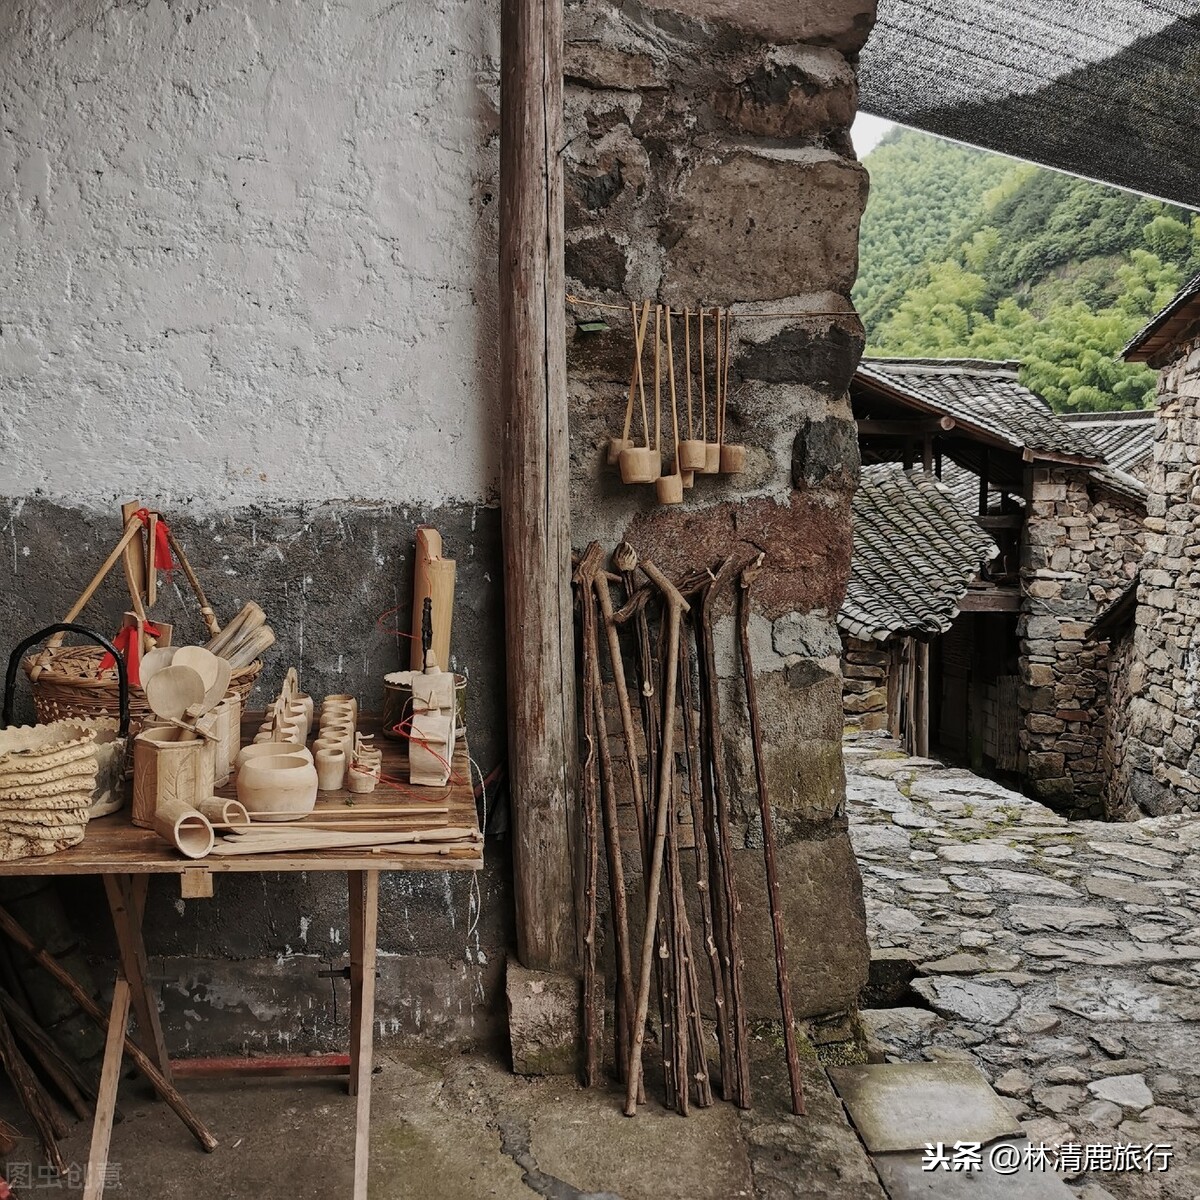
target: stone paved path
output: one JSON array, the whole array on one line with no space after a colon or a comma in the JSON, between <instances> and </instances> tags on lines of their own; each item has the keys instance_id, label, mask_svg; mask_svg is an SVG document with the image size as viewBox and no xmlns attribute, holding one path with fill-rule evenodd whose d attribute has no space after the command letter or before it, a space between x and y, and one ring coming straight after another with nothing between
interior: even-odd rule
<instances>
[{"instance_id":1,"label":"stone paved path","mask_svg":"<svg viewBox=\"0 0 1200 1200\"><path fill-rule=\"evenodd\" d=\"M967 771L908 757L883 735L863 734L846 741L849 821L862 873L880 1004L905 1004L863 1011L868 1032L891 1060L962 1058L979 1065L1037 1143L1171 1143L1175 1157L1167 1174L1087 1173L1072 1181L1087 1200L1115 1197L1200 1199L1200 817L1172 816L1124 824L1066 821L1036 802Z\"/></svg>"}]
</instances>

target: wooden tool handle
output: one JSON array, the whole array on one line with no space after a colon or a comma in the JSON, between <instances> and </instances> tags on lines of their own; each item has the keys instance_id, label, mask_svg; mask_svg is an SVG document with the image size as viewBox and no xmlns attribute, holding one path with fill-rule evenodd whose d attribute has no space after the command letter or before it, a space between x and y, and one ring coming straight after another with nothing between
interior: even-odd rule
<instances>
[{"instance_id":1,"label":"wooden tool handle","mask_svg":"<svg viewBox=\"0 0 1200 1200\"><path fill-rule=\"evenodd\" d=\"M167 533L167 540L197 599L201 616L210 635L217 636L222 630L215 612L207 598L202 586L185 553L172 530L168 526Z\"/></svg>"}]
</instances>

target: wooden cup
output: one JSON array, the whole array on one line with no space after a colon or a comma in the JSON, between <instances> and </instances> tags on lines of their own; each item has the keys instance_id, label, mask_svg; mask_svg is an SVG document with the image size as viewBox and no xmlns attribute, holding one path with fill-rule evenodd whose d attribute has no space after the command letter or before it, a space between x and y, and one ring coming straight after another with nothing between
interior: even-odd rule
<instances>
[{"instance_id":1,"label":"wooden cup","mask_svg":"<svg viewBox=\"0 0 1200 1200\"><path fill-rule=\"evenodd\" d=\"M678 465L684 472L691 471L703 471L706 464L707 455L705 442L697 439L686 439L680 441L678 448Z\"/></svg>"},{"instance_id":2,"label":"wooden cup","mask_svg":"<svg viewBox=\"0 0 1200 1200\"><path fill-rule=\"evenodd\" d=\"M346 771L346 756L342 745L332 746L323 745L316 751L315 762L317 773L319 791L336 791L343 787Z\"/></svg>"},{"instance_id":3,"label":"wooden cup","mask_svg":"<svg viewBox=\"0 0 1200 1200\"><path fill-rule=\"evenodd\" d=\"M726 444L721 447L719 463L720 473L727 474L739 473L744 470L746 461L746 446L738 444Z\"/></svg>"},{"instance_id":4,"label":"wooden cup","mask_svg":"<svg viewBox=\"0 0 1200 1200\"><path fill-rule=\"evenodd\" d=\"M696 472L693 470L683 470L680 472L682 479L682 487L686 490L694 488L694 481Z\"/></svg>"},{"instance_id":5,"label":"wooden cup","mask_svg":"<svg viewBox=\"0 0 1200 1200\"><path fill-rule=\"evenodd\" d=\"M706 443L705 464L698 472L706 475L719 473L720 469L721 447L719 443Z\"/></svg>"},{"instance_id":6,"label":"wooden cup","mask_svg":"<svg viewBox=\"0 0 1200 1200\"><path fill-rule=\"evenodd\" d=\"M622 482L628 484L652 483L661 477L662 470L661 453L657 450L643 447L632 447L622 451L619 460Z\"/></svg>"},{"instance_id":7,"label":"wooden cup","mask_svg":"<svg viewBox=\"0 0 1200 1200\"><path fill-rule=\"evenodd\" d=\"M618 466L621 454L625 450L634 448L635 444L631 438L609 438L606 457L607 465L611 467Z\"/></svg>"},{"instance_id":8,"label":"wooden cup","mask_svg":"<svg viewBox=\"0 0 1200 1200\"><path fill-rule=\"evenodd\" d=\"M666 505L682 504L684 485L682 476L678 473L662 476L655 482L658 503Z\"/></svg>"}]
</instances>

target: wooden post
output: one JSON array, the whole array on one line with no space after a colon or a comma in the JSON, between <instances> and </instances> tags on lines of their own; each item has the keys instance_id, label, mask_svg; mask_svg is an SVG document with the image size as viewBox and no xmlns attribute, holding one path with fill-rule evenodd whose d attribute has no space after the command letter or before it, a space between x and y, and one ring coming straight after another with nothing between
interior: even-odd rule
<instances>
[{"instance_id":1,"label":"wooden post","mask_svg":"<svg viewBox=\"0 0 1200 1200\"><path fill-rule=\"evenodd\" d=\"M567 425L562 170L562 0L501 0L500 323L501 395L504 418L501 491L504 558L509 740L509 782L512 807L518 954L525 967L547 969L572 968L577 956L568 817L572 804L576 754L573 626L570 590L569 438Z\"/></svg>"},{"instance_id":2,"label":"wooden post","mask_svg":"<svg viewBox=\"0 0 1200 1200\"><path fill-rule=\"evenodd\" d=\"M920 757L927 757L929 753L930 701L930 644L926 641L914 642L915 660L915 695L914 699L915 733L913 754Z\"/></svg>"}]
</instances>

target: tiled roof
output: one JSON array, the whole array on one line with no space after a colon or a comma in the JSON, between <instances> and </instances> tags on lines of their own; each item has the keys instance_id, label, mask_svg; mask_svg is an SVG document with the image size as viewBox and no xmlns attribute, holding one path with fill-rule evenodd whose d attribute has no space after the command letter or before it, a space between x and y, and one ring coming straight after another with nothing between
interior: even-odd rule
<instances>
[{"instance_id":1,"label":"tiled roof","mask_svg":"<svg viewBox=\"0 0 1200 1200\"><path fill-rule=\"evenodd\" d=\"M1093 442L1101 449L1108 464L1143 481L1147 476L1153 457L1153 447L1156 424L1156 412L1151 409L1113 412L1086 412L1059 414L1061 420L1084 429Z\"/></svg>"},{"instance_id":2,"label":"tiled roof","mask_svg":"<svg viewBox=\"0 0 1200 1200\"><path fill-rule=\"evenodd\" d=\"M999 554L994 541L933 477L919 470L907 472L890 463L865 467L853 501L853 555L847 593L837 619L840 628L857 637L883 640L897 632L932 635L947 630L958 611L957 605L983 563Z\"/></svg>"},{"instance_id":3,"label":"tiled roof","mask_svg":"<svg viewBox=\"0 0 1200 1200\"><path fill-rule=\"evenodd\" d=\"M1196 273L1180 290L1165 307L1148 322L1130 341L1118 356L1128 361L1144 362L1170 346L1176 337L1200 317L1200 273Z\"/></svg>"},{"instance_id":4,"label":"tiled roof","mask_svg":"<svg viewBox=\"0 0 1200 1200\"><path fill-rule=\"evenodd\" d=\"M1044 399L1020 384L1017 379L1018 363L960 359L868 358L861 362L858 372L868 384L872 379L911 394L915 393L931 409L988 432L1014 449L1089 463L1103 461L1103 453L1084 429L1063 422Z\"/></svg>"},{"instance_id":5,"label":"tiled roof","mask_svg":"<svg viewBox=\"0 0 1200 1200\"><path fill-rule=\"evenodd\" d=\"M1088 631L1088 638L1096 641L1109 640L1118 636L1132 625L1135 618L1137 602L1137 594L1141 574L1135 576L1108 606L1102 610Z\"/></svg>"}]
</instances>

